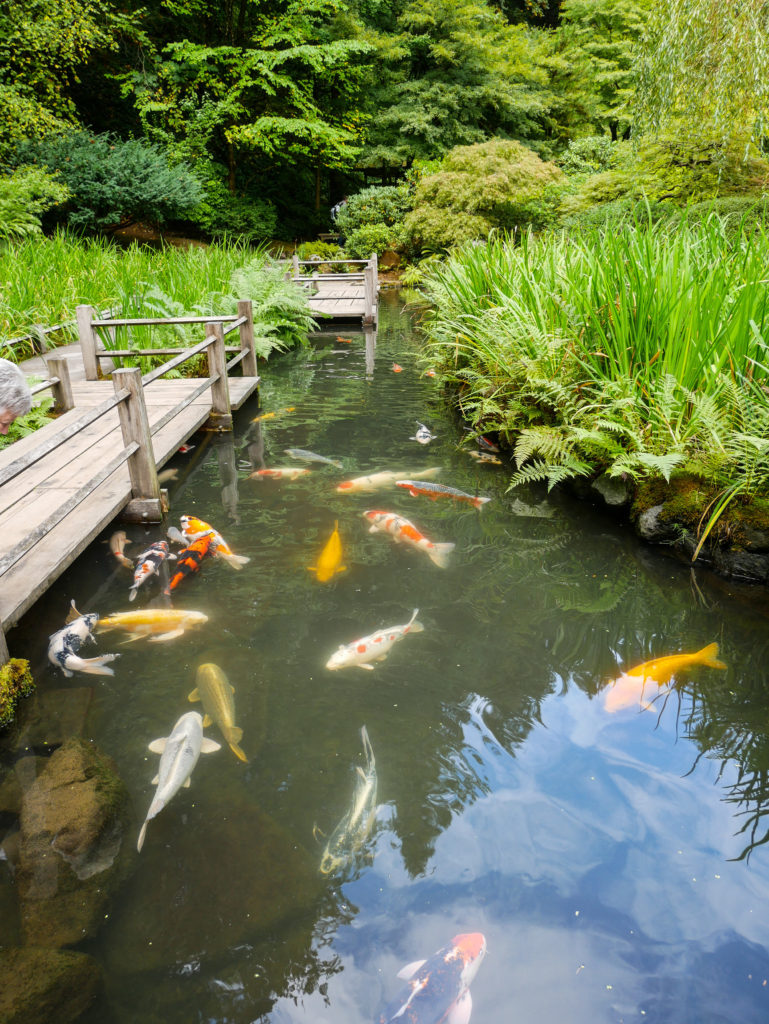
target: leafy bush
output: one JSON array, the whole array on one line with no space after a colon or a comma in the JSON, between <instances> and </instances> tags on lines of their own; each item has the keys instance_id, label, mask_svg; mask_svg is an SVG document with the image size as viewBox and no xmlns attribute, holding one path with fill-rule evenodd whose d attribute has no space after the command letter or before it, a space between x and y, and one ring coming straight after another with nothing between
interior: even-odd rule
<instances>
[{"instance_id":1,"label":"leafy bush","mask_svg":"<svg viewBox=\"0 0 769 1024\"><path fill-rule=\"evenodd\" d=\"M350 257L357 259L368 259L374 251L380 257L385 250L395 248L399 242L395 226L391 226L385 223L373 223L360 226L347 237L345 243L345 250Z\"/></svg>"},{"instance_id":2,"label":"leafy bush","mask_svg":"<svg viewBox=\"0 0 769 1024\"><path fill-rule=\"evenodd\" d=\"M343 250L338 244L319 240L301 242L297 249L297 254L300 260L310 259L316 256L322 259L343 259L345 254Z\"/></svg>"},{"instance_id":3,"label":"leafy bush","mask_svg":"<svg viewBox=\"0 0 769 1024\"><path fill-rule=\"evenodd\" d=\"M26 415L17 418L11 425L6 435L0 435L0 450L18 440L27 436L50 422L50 414L53 402L50 395L46 395L36 404L30 410Z\"/></svg>"},{"instance_id":4,"label":"leafy bush","mask_svg":"<svg viewBox=\"0 0 769 1024\"><path fill-rule=\"evenodd\" d=\"M183 165L171 166L162 150L137 140L123 141L110 134L96 135L79 131L27 142L18 148L19 162L39 165L59 174L71 194L59 211L70 226L88 230L111 230L126 222L143 219L158 223L184 215L200 203L203 197L201 186L194 174Z\"/></svg>"},{"instance_id":5,"label":"leafy bush","mask_svg":"<svg viewBox=\"0 0 769 1024\"><path fill-rule=\"evenodd\" d=\"M593 174L607 170L613 165L617 157L617 144L607 135L592 135L575 139L570 142L565 152L559 161L559 165L565 173L570 175L587 174Z\"/></svg>"},{"instance_id":6,"label":"leafy bush","mask_svg":"<svg viewBox=\"0 0 769 1024\"><path fill-rule=\"evenodd\" d=\"M486 143L455 148L443 159L440 172L422 178L417 186L413 209L404 219L404 238L411 253L446 250L467 241L486 238L495 228L510 230L527 225L539 227L553 220L565 179L563 173L554 164L544 162L532 151L516 141L493 139Z\"/></svg>"},{"instance_id":7,"label":"leafy bush","mask_svg":"<svg viewBox=\"0 0 769 1024\"><path fill-rule=\"evenodd\" d=\"M0 177L0 238L22 237L26 235L41 232L41 215L53 206L63 202L68 198L69 193L66 187L53 175L39 167L23 166L15 169L11 175Z\"/></svg>"},{"instance_id":8,"label":"leafy bush","mask_svg":"<svg viewBox=\"0 0 769 1024\"><path fill-rule=\"evenodd\" d=\"M217 239L227 237L248 241L265 239L274 236L277 224L277 213L274 204L270 200L231 193L222 178L212 177L203 182L204 195L200 203L190 215L190 219L212 238Z\"/></svg>"},{"instance_id":9,"label":"leafy bush","mask_svg":"<svg viewBox=\"0 0 769 1024\"><path fill-rule=\"evenodd\" d=\"M374 186L364 189L348 198L337 214L337 226L346 239L359 229L373 225L381 225L394 226L399 224L411 207L411 195L407 184L396 186Z\"/></svg>"}]
</instances>

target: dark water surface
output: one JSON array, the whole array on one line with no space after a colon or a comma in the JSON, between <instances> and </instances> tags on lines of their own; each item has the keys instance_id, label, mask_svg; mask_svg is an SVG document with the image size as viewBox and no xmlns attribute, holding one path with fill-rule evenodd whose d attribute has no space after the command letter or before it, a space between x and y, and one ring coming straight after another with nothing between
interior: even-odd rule
<instances>
[{"instance_id":1,"label":"dark water surface","mask_svg":"<svg viewBox=\"0 0 769 1024\"><path fill-rule=\"evenodd\" d=\"M128 573L113 567L106 546L95 542L10 636L13 653L30 657L41 691L94 686L85 735L114 759L131 792L135 828L125 840L132 848L153 793L158 759L146 749L186 711L198 663L216 661L233 685L246 765L227 749L200 758L191 781L149 826L143 852L130 857L130 875L97 938L84 946L107 970L107 994L93 1020L223 1024L370 1021L402 985L395 974L405 963L427 957L460 931L485 932L489 952L473 984L473 1024L497 1022L765 1022L769 1017L769 845L763 845L769 753L769 695L766 593L725 583L638 544L628 529L583 504L529 490L506 494L506 469L479 465L457 446L463 436L431 380L419 376L418 341L395 299L384 303L375 357L352 332L265 365L262 410L296 409L252 426L255 404L240 411L234 438L199 438L171 488L172 522L190 512L212 523L250 563L240 572L213 560L179 589L176 605L208 613L208 625L173 642L120 644L122 633L99 637L99 651L122 651L113 679L79 675L68 681L45 660L48 635L61 626L71 601L102 614L127 609ZM324 842L351 804L365 723L376 756L379 813L368 851L343 880L319 874ZM656 656L695 651L716 640L727 671L693 667L649 710L606 711L604 686L626 668ZM411 470L441 465L440 482L494 498L483 510L386 489L375 495L335 493L339 480L385 469ZM406 637L374 671L324 669L335 648L384 626L406 622L416 607L425 632ZM441 571L419 552L368 532L363 510L397 510L434 540L456 542L451 566ZM343 460L344 471L318 465L296 482L247 480L251 467L293 465L284 448L302 447ZM309 572L337 520L348 570L324 585ZM439 436L426 448L410 440L419 419ZM128 527L135 553L161 532ZM13 890L6 865L0 862L0 890ZM158 594L155 586L139 593L138 606ZM18 755L5 744L6 765Z\"/></svg>"}]
</instances>

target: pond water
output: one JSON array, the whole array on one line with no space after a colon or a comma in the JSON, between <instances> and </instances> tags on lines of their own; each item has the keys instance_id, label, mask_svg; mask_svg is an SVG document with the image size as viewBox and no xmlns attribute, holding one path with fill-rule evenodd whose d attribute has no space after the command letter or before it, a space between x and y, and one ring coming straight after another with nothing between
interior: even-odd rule
<instances>
[{"instance_id":1,"label":"pond water","mask_svg":"<svg viewBox=\"0 0 769 1024\"><path fill-rule=\"evenodd\" d=\"M81 611L126 611L130 573L115 567L104 543L94 543L11 634L12 653L30 658L40 692L91 690L84 735L114 760L131 794L133 813L125 880L97 937L83 945L106 969L106 994L89 1021L223 1022L371 1022L403 986L396 971L435 952L459 932L484 932L489 951L472 985L473 1022L764 1022L769 1018L769 844L763 846L769 767L768 595L718 579L639 544L630 530L601 511L566 497L528 489L506 493L507 469L478 463L458 447L464 435L432 380L420 375L419 338L395 296L384 300L376 345L347 331L265 365L261 401L239 412L234 437L195 437L196 448L174 460L180 475L171 485L171 523L187 512L212 523L249 563L239 572L214 559L179 587L174 606L208 613L208 624L171 642L120 645L121 633L99 636L98 651L121 651L113 678L77 675L68 681L46 661L47 636L61 626L73 597ZM200 757L191 781L149 825L142 854L134 853L138 830L153 796L158 757L146 748L194 706L187 701L202 662L216 662L232 683L246 764L227 748ZM343 876L319 873L326 840L350 807L364 759L360 732L365 724L377 762L377 819L359 855ZM697 665L677 674L650 708L608 709L606 685L624 670L655 657L697 650L717 641L726 670ZM467 503L416 497L394 487L374 494L338 494L339 481L382 470L412 472L434 466L442 483L493 498L480 512ZM416 607L425 630L406 636L373 671L324 668L334 649L386 626L407 623ZM433 539L457 544L445 570L414 549L368 531L366 509L396 511ZM337 521L347 570L323 584L310 571ZM253 468L292 465L311 470L294 481L247 479ZM285 448L302 447L343 461L343 468L291 461ZM135 554L161 532L128 527ZM424 447L409 439L420 420L438 436ZM14 880L0 862L0 900L8 907ZM22 753L6 738L1 764L7 768ZM155 582L139 591L138 607L157 597ZM7 918L0 944L18 941ZM260 410L277 414L252 424Z\"/></svg>"}]
</instances>

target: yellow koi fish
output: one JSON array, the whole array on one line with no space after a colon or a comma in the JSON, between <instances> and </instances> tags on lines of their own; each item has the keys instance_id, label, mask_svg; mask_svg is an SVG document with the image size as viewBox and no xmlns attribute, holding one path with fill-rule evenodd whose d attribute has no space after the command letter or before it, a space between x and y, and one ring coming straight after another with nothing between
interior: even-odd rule
<instances>
[{"instance_id":1,"label":"yellow koi fish","mask_svg":"<svg viewBox=\"0 0 769 1024\"><path fill-rule=\"evenodd\" d=\"M610 712L615 712L638 703L643 710L651 709L656 691L650 696L644 694L647 682L657 683L658 688L669 682L673 676L695 665L702 665L713 668L726 669L726 665L717 658L719 649L717 643L712 643L696 652L666 656L648 661L625 672L612 683L605 696L605 709Z\"/></svg>"},{"instance_id":2,"label":"yellow koi fish","mask_svg":"<svg viewBox=\"0 0 769 1024\"><path fill-rule=\"evenodd\" d=\"M155 642L171 640L183 635L185 630L202 625L208 621L208 617L204 612L167 608L145 608L137 610L115 613L99 619L97 632L118 629L134 634L126 643L145 637Z\"/></svg>"},{"instance_id":3,"label":"yellow koi fish","mask_svg":"<svg viewBox=\"0 0 769 1024\"><path fill-rule=\"evenodd\" d=\"M248 759L239 745L243 734L242 729L235 725L234 689L229 682L224 672L214 663L206 663L199 666L196 676L196 687L189 695L189 702L201 701L204 711L203 724L204 728L215 722L232 750L241 761L248 763Z\"/></svg>"},{"instance_id":4,"label":"yellow koi fish","mask_svg":"<svg viewBox=\"0 0 769 1024\"><path fill-rule=\"evenodd\" d=\"M327 582L332 579L335 574L345 571L347 567L341 564L343 554L337 519L334 529L320 555L316 566L308 567L309 571L315 572L319 582Z\"/></svg>"}]
</instances>

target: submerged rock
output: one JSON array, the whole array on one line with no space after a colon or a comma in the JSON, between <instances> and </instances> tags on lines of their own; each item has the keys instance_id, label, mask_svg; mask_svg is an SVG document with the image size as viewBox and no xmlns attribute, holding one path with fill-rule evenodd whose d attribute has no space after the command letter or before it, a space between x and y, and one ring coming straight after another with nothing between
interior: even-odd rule
<instances>
[{"instance_id":1,"label":"submerged rock","mask_svg":"<svg viewBox=\"0 0 769 1024\"><path fill-rule=\"evenodd\" d=\"M0 1020L5 1024L70 1024L77 1021L95 1000L102 986L102 978L99 966L92 957L78 952L25 947L0 949Z\"/></svg>"},{"instance_id":2,"label":"submerged rock","mask_svg":"<svg viewBox=\"0 0 769 1024\"><path fill-rule=\"evenodd\" d=\"M115 887L120 879L118 857L128 823L128 793L117 773L113 762L91 745L73 738L53 754L35 780L24 792L20 818L21 838L17 882L19 890L23 933L28 944L58 947L73 944L94 935L103 922Z\"/></svg>"},{"instance_id":3,"label":"submerged rock","mask_svg":"<svg viewBox=\"0 0 769 1024\"><path fill-rule=\"evenodd\" d=\"M634 495L633 485L619 477L611 477L605 474L592 481L591 489L601 497L607 506L614 508L623 508L630 504Z\"/></svg>"},{"instance_id":4,"label":"submerged rock","mask_svg":"<svg viewBox=\"0 0 769 1024\"><path fill-rule=\"evenodd\" d=\"M63 744L67 739L82 736L93 693L93 687L69 687L36 695L24 719L23 730L19 739L19 746L31 748L54 748Z\"/></svg>"},{"instance_id":5,"label":"submerged rock","mask_svg":"<svg viewBox=\"0 0 769 1024\"><path fill-rule=\"evenodd\" d=\"M284 829L245 798L217 792L215 782L193 778L186 808L180 795L150 823L137 872L122 895L105 936L110 975L162 969L197 971L201 961L215 961L231 948L260 935L280 930L313 907L323 888L316 862Z\"/></svg>"}]
</instances>

